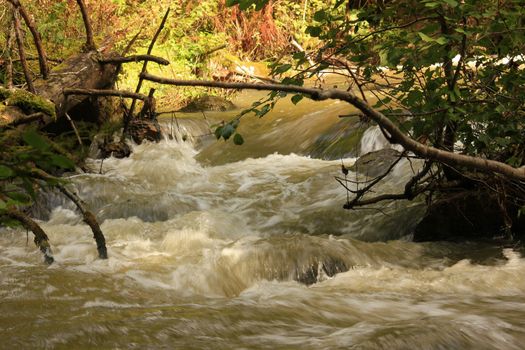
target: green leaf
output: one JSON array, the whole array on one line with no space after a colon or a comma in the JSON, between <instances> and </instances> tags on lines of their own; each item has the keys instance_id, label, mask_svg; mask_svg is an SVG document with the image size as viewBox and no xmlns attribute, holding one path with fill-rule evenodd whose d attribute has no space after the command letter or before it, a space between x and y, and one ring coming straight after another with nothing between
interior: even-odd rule
<instances>
[{"instance_id":1,"label":"green leaf","mask_svg":"<svg viewBox=\"0 0 525 350\"><path fill-rule=\"evenodd\" d=\"M239 0L226 0L226 3L225 3L227 7L230 7L235 5L239 3Z\"/></svg>"},{"instance_id":2,"label":"green leaf","mask_svg":"<svg viewBox=\"0 0 525 350\"><path fill-rule=\"evenodd\" d=\"M343 4L346 0L337 0L334 6L334 9L336 9Z\"/></svg>"},{"instance_id":3,"label":"green leaf","mask_svg":"<svg viewBox=\"0 0 525 350\"><path fill-rule=\"evenodd\" d=\"M75 165L74 162L67 158L61 155L56 155L54 154L50 156L51 160L51 163L56 166L65 169L74 169Z\"/></svg>"},{"instance_id":4,"label":"green leaf","mask_svg":"<svg viewBox=\"0 0 525 350\"><path fill-rule=\"evenodd\" d=\"M289 70L292 66L291 64L285 64L277 66L276 66L273 71L274 74L281 74Z\"/></svg>"},{"instance_id":5,"label":"green leaf","mask_svg":"<svg viewBox=\"0 0 525 350\"><path fill-rule=\"evenodd\" d=\"M14 204L26 205L31 203L31 196L28 195L28 194L20 192L9 192L5 194L15 202Z\"/></svg>"},{"instance_id":6,"label":"green leaf","mask_svg":"<svg viewBox=\"0 0 525 350\"><path fill-rule=\"evenodd\" d=\"M316 12L315 12L314 16L314 20L320 22L324 21L327 17L327 15L325 11L324 10L320 10Z\"/></svg>"},{"instance_id":7,"label":"green leaf","mask_svg":"<svg viewBox=\"0 0 525 350\"><path fill-rule=\"evenodd\" d=\"M441 45L444 45L448 43L448 39L442 36L440 37L436 39L435 38L435 42L436 42Z\"/></svg>"},{"instance_id":8,"label":"green leaf","mask_svg":"<svg viewBox=\"0 0 525 350\"><path fill-rule=\"evenodd\" d=\"M244 143L244 139L243 138L240 134L236 133L234 136L233 141L235 145L242 145Z\"/></svg>"},{"instance_id":9,"label":"green leaf","mask_svg":"<svg viewBox=\"0 0 525 350\"><path fill-rule=\"evenodd\" d=\"M222 134L221 136L226 140L228 140L235 131L235 128L230 124L226 124L222 129Z\"/></svg>"},{"instance_id":10,"label":"green leaf","mask_svg":"<svg viewBox=\"0 0 525 350\"><path fill-rule=\"evenodd\" d=\"M14 175L15 174L13 170L10 168L6 166L2 165L0 165L0 178L8 178Z\"/></svg>"},{"instance_id":11,"label":"green leaf","mask_svg":"<svg viewBox=\"0 0 525 350\"><path fill-rule=\"evenodd\" d=\"M292 96L291 100L294 105L295 105L299 102L304 98L304 96L300 94L295 94L297 95Z\"/></svg>"},{"instance_id":12,"label":"green leaf","mask_svg":"<svg viewBox=\"0 0 525 350\"><path fill-rule=\"evenodd\" d=\"M46 140L34 130L32 129L24 133L22 137L25 142L32 147L36 149L41 151L45 151L49 150L50 146Z\"/></svg>"},{"instance_id":13,"label":"green leaf","mask_svg":"<svg viewBox=\"0 0 525 350\"><path fill-rule=\"evenodd\" d=\"M222 135L222 132L223 126L220 126L215 129L214 133L217 139L220 139Z\"/></svg>"},{"instance_id":14,"label":"green leaf","mask_svg":"<svg viewBox=\"0 0 525 350\"><path fill-rule=\"evenodd\" d=\"M261 108L262 109L258 111L257 110L255 114L260 118L267 114L271 109L272 108L268 103Z\"/></svg>"},{"instance_id":15,"label":"green leaf","mask_svg":"<svg viewBox=\"0 0 525 350\"><path fill-rule=\"evenodd\" d=\"M434 42L434 39L427 35L421 32L416 33L418 34L423 41L428 42Z\"/></svg>"},{"instance_id":16,"label":"green leaf","mask_svg":"<svg viewBox=\"0 0 525 350\"><path fill-rule=\"evenodd\" d=\"M240 0L239 3L239 7L241 10L245 10L249 8L250 6L254 4L254 2L249 0Z\"/></svg>"},{"instance_id":17,"label":"green leaf","mask_svg":"<svg viewBox=\"0 0 525 350\"><path fill-rule=\"evenodd\" d=\"M5 210L7 207L7 205L4 201L0 199L0 210Z\"/></svg>"},{"instance_id":18,"label":"green leaf","mask_svg":"<svg viewBox=\"0 0 525 350\"><path fill-rule=\"evenodd\" d=\"M321 35L322 31L321 27L312 26L308 26L306 30L306 33L313 37L318 37Z\"/></svg>"},{"instance_id":19,"label":"green leaf","mask_svg":"<svg viewBox=\"0 0 525 350\"><path fill-rule=\"evenodd\" d=\"M453 0L441 0L443 1L449 5L450 7L454 7L453 8L458 6L460 4L457 1Z\"/></svg>"},{"instance_id":20,"label":"green leaf","mask_svg":"<svg viewBox=\"0 0 525 350\"><path fill-rule=\"evenodd\" d=\"M292 56L294 60L302 60L306 58L306 53L303 51L299 52L297 52L292 55L294 56Z\"/></svg>"}]
</instances>

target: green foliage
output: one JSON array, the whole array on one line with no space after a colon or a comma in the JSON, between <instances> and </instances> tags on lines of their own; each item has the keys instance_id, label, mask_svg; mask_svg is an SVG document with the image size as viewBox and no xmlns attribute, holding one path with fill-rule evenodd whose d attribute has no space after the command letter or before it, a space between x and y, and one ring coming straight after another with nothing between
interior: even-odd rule
<instances>
[{"instance_id":1,"label":"green foliage","mask_svg":"<svg viewBox=\"0 0 525 350\"><path fill-rule=\"evenodd\" d=\"M378 100L374 107L379 108L406 132L415 138L426 140L435 147L449 149L460 147L456 150L470 155L495 159L517 166L525 164L525 143L523 137L525 125L525 58L523 54L525 46L524 26L525 22L525 4L524 0L489 1L463 0L412 0L400 2L367 2L359 10L347 11L340 1L336 1L330 9L317 9L304 32L324 43L315 56L319 59L313 70L284 78L283 83L301 83L305 77L312 76L333 65L333 59L347 63L350 84L358 84L365 90L373 90ZM292 56L296 64L285 63L273 64L273 74L288 74L306 62L305 53L297 53ZM300 94L292 97L294 104L300 101Z\"/></svg>"},{"instance_id":2,"label":"green foliage","mask_svg":"<svg viewBox=\"0 0 525 350\"><path fill-rule=\"evenodd\" d=\"M4 132L0 137L0 222L6 223L1 215L3 211L12 206L21 207L31 205L36 196L36 189L42 186L53 185L56 180L44 179L38 175L39 168L49 173L54 173L58 171L73 170L75 165L71 160L66 157L56 153L53 146L36 129L29 129L22 133L18 131L12 131Z\"/></svg>"}]
</instances>

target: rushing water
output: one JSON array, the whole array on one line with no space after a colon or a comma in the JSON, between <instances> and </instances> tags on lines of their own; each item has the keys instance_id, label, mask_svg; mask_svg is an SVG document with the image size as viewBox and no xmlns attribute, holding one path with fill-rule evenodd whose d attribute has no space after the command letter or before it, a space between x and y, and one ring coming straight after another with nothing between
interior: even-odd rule
<instances>
[{"instance_id":1,"label":"rushing water","mask_svg":"<svg viewBox=\"0 0 525 350\"><path fill-rule=\"evenodd\" d=\"M105 348L294 349L522 349L525 339L525 261L517 249L476 244L410 243L410 231L423 210L419 203L382 205L383 211L343 211L346 193L332 178L339 175L341 160L321 160L288 153L296 137L306 142L311 138L296 128L296 133L270 145L259 139L247 143L243 156L234 155L230 144L205 144L199 152L190 142L167 141L136 146L130 159L105 159L101 174L75 175L70 180L97 214L108 242L109 260L98 260L90 231L73 207L56 194L48 194L38 213L53 246L56 263L48 267L31 241L27 245L25 231L5 230L0 232L0 348L55 348L70 349ZM322 106L327 115L301 113L283 125L284 131L318 117L326 123L335 123L342 106L328 103ZM381 190L392 191L410 176L410 165L400 163ZM330 277L333 266L348 270ZM280 118L270 115L268 129ZM212 157L222 147L223 152L214 163ZM194 125L183 132L207 129ZM91 165L97 172L101 162L92 160ZM297 153L307 149L297 143ZM198 161L204 152L208 161ZM348 166L354 160L344 159Z\"/></svg>"}]
</instances>

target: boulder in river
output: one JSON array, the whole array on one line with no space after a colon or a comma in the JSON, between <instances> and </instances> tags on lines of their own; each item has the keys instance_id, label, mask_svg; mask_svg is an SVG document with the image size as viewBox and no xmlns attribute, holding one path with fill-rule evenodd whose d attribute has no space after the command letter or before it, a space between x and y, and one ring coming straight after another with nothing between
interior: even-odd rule
<instances>
[{"instance_id":1,"label":"boulder in river","mask_svg":"<svg viewBox=\"0 0 525 350\"><path fill-rule=\"evenodd\" d=\"M368 153L360 157L350 169L350 170L364 174L370 177L376 177L386 172L389 167L398 159L401 153L394 149L384 149Z\"/></svg>"}]
</instances>

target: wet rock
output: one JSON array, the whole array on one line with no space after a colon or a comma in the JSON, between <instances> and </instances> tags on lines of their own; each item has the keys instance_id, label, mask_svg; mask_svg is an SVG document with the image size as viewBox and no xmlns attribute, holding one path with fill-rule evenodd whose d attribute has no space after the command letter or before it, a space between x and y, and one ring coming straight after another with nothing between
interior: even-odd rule
<instances>
[{"instance_id":1,"label":"wet rock","mask_svg":"<svg viewBox=\"0 0 525 350\"><path fill-rule=\"evenodd\" d=\"M332 257L325 257L322 261L313 263L302 270L297 271L294 279L298 282L309 285L319 282L323 274L328 277L332 277L336 274L342 272L348 271L348 267L346 263L342 260Z\"/></svg>"},{"instance_id":2,"label":"wet rock","mask_svg":"<svg viewBox=\"0 0 525 350\"><path fill-rule=\"evenodd\" d=\"M394 149L384 149L368 153L360 157L350 169L350 170L355 171L368 176L369 177L376 177L384 173L399 157L401 153Z\"/></svg>"},{"instance_id":3,"label":"wet rock","mask_svg":"<svg viewBox=\"0 0 525 350\"><path fill-rule=\"evenodd\" d=\"M107 158L111 156L115 157L116 158L124 158L129 157L131 153L131 149L127 143L123 142L112 142L104 145L101 150L101 157L103 158Z\"/></svg>"},{"instance_id":4,"label":"wet rock","mask_svg":"<svg viewBox=\"0 0 525 350\"><path fill-rule=\"evenodd\" d=\"M94 137L91 145L89 151L89 157L96 159L104 159L112 156L116 158L124 158L128 157L132 153L131 149L127 143L120 141L120 137L101 134Z\"/></svg>"},{"instance_id":5,"label":"wet rock","mask_svg":"<svg viewBox=\"0 0 525 350\"><path fill-rule=\"evenodd\" d=\"M236 107L232 102L222 97L205 95L194 100L190 102L184 107L179 110L182 112L186 112L188 113L204 111L227 111L235 109Z\"/></svg>"},{"instance_id":6,"label":"wet rock","mask_svg":"<svg viewBox=\"0 0 525 350\"><path fill-rule=\"evenodd\" d=\"M130 122L129 127L129 133L135 143L140 144L145 140L156 142L160 141L162 136L161 129L159 125L156 121L152 120L135 119Z\"/></svg>"},{"instance_id":7,"label":"wet rock","mask_svg":"<svg viewBox=\"0 0 525 350\"><path fill-rule=\"evenodd\" d=\"M464 192L447 196L433 203L428 209L424 217L415 227L413 240L417 242L428 241L460 241L471 240L504 239L509 238L505 223L504 216L501 210L496 197L484 191L464 191ZM518 219L517 210L511 208L508 213L513 222L512 231L519 234L523 227L523 219Z\"/></svg>"}]
</instances>

